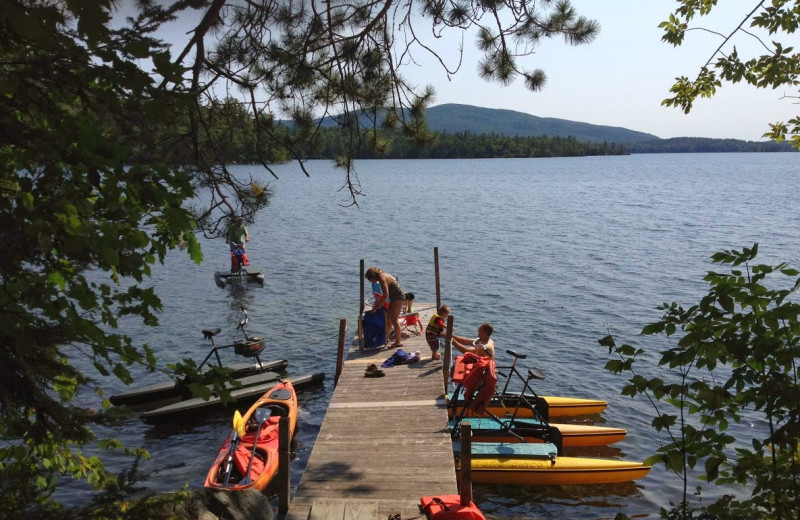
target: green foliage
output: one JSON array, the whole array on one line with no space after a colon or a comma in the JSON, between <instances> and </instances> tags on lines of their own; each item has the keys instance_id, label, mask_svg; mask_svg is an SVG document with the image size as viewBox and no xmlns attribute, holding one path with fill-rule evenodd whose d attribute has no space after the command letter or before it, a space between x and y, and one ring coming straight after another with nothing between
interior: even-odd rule
<instances>
[{"instance_id":1,"label":"green foliage","mask_svg":"<svg viewBox=\"0 0 800 520\"><path fill-rule=\"evenodd\" d=\"M571 137L513 137L495 134L474 135L469 132L449 133L432 133L429 141L420 144L399 131L370 130L364 138L364 143L362 147L349 153L356 158L366 159L375 158L455 158L566 157L609 155L621 155L625 153L625 147L607 143L580 142ZM318 138L314 147L303 151L304 155L310 158L346 157L350 145L348 134L338 129L327 129L318 131Z\"/></svg>"},{"instance_id":2,"label":"green foliage","mask_svg":"<svg viewBox=\"0 0 800 520\"><path fill-rule=\"evenodd\" d=\"M615 373L627 372L633 375L621 393L630 396L645 396L657 412L652 427L665 435L665 442L648 461L662 463L684 481L684 492L678 505L664 515L668 518L695 518L687 489L694 470L699 470L703 480L713 485L747 486L751 493L746 499L727 495L697 510L717 518L797 518L800 511L798 449L800 429L800 393L796 360L800 354L800 305L791 300L800 285L800 272L784 263L772 266L754 263L759 250L757 244L750 248L722 251L711 256L714 263L729 267L730 272L709 271L705 279L710 289L697 305L686 308L674 303L657 307L664 313L659 321L645 326L641 334L664 336L677 344L658 353L663 378L645 378L635 370L645 351L629 345L618 346L610 335L598 341L619 358L608 361L606 368ZM763 421L767 428L754 428L752 439L737 438L727 432L731 424L741 422L744 417L749 421ZM668 414L662 404L676 411Z\"/></svg>"},{"instance_id":3,"label":"green foliage","mask_svg":"<svg viewBox=\"0 0 800 520\"><path fill-rule=\"evenodd\" d=\"M119 484L118 477L107 472L100 458L82 455L87 444L98 450L121 450L143 457L143 452L127 450L113 439L95 439L91 424L111 420L105 410L97 412L74 404L79 392L103 392L93 375L112 376L131 384L131 364L154 368L156 361L150 349L115 331L122 316L138 317L144 325L156 325L161 303L152 288L142 285L156 262L162 262L168 251L184 248L197 263L203 258L196 235L197 218L187 207L196 195L196 170L172 165L154 155L146 164L134 161L135 151L122 136L140 135L145 127L139 116L147 114L149 126L164 138L197 97L189 91L161 90L149 72L140 69L139 58L150 56L163 76L180 75L161 44L149 36L158 19L144 15L119 30L111 27L112 1L78 0L65 3L17 1L5 2L0 17L0 99L0 119L3 137L0 147L0 234L3 244L0 266L0 518L64 518L73 515L51 497L61 478L81 480L97 491L118 490L118 498L104 503L118 511L130 490ZM93 516L87 509L80 516Z\"/></svg>"},{"instance_id":4,"label":"green foliage","mask_svg":"<svg viewBox=\"0 0 800 520\"><path fill-rule=\"evenodd\" d=\"M772 141L748 141L732 139L695 138L683 137L631 143L625 145L628 151L635 154L644 153L735 153L747 152L754 153L793 152L797 151L785 142L780 143Z\"/></svg>"},{"instance_id":5,"label":"green foliage","mask_svg":"<svg viewBox=\"0 0 800 520\"><path fill-rule=\"evenodd\" d=\"M675 46L683 45L688 31L702 29L719 36L722 41L695 78L679 77L670 90L672 97L664 100L661 105L679 108L686 113L690 112L696 98L711 98L725 81L732 84L744 82L757 88L771 88L787 87L794 93L785 97L798 98L797 88L800 83L800 56L795 47L786 45L778 39L781 34L792 39L800 23L800 11L796 0L774 0L770 2L760 2L752 11L743 13L743 20L737 27L718 31L689 26L695 17L708 15L716 6L717 0L677 0L678 8L659 27L664 30L662 40ZM770 131L763 135L780 143L788 139L794 148L800 149L800 118L794 117L785 122L770 123ZM750 58L742 56L733 41L735 36L743 36L754 41L764 53Z\"/></svg>"},{"instance_id":6,"label":"green foliage","mask_svg":"<svg viewBox=\"0 0 800 520\"><path fill-rule=\"evenodd\" d=\"M99 456L83 456L83 449L127 451L135 457L147 456L112 439L96 439L91 425L114 421L114 412L79 407L75 396L88 391L103 397L102 378L113 377L131 384L133 366L158 369L154 352L117 331L121 318L138 319L144 326L156 326L162 302L146 282L154 265L175 250L183 250L197 263L203 259L196 233L211 237L224 235L231 213L242 214L247 222L270 201L270 186L234 176L225 165L255 155L268 171L270 163L296 157L320 144L317 117L330 113L343 114L338 122L351 138L342 158L352 196L358 191L351 182L352 154L366 142L379 149L389 145L378 132L362 134L356 113L371 113L373 130L381 126L377 108L390 107L382 122L393 123L412 144L429 143L436 137L425 127L425 108L433 98L432 89L409 87L397 69L412 45L420 45L410 24L417 5L411 3L330 2L311 10L308 3L236 2L225 1L127 2L124 21L115 0L6 0L0 10L0 212L3 252L0 258L0 508L1 518L145 517L148 499L132 501L132 482L138 478L138 458L129 474L110 475ZM500 36L512 36L521 46L514 49L497 40L511 69L514 58L532 53L538 39L564 35L569 43L589 42L598 27L576 15L565 0L551 5L552 17L511 0L448 8L422 0L434 32L480 26L484 15ZM153 35L189 9L205 10L178 56ZM94 501L78 511L66 510L52 497L59 480L75 478L98 492ZM209 393L207 385L198 383L196 367L189 360L173 367L200 395ZM211 386L218 391L229 374L222 370L212 374ZM276 123L278 114L293 117L293 134Z\"/></svg>"}]
</instances>

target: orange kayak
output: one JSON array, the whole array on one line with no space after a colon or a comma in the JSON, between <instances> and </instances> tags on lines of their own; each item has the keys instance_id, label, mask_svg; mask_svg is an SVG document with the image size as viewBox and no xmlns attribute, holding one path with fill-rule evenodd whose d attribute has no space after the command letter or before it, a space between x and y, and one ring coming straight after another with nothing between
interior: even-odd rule
<instances>
[{"instance_id":1,"label":"orange kayak","mask_svg":"<svg viewBox=\"0 0 800 520\"><path fill-rule=\"evenodd\" d=\"M296 393L291 382L287 380L278 383L255 402L243 416L234 416L234 430L229 434L219 451L206 477L204 486L232 490L257 489L263 491L278 471L279 422L282 417L288 417L290 438L294 435L298 410Z\"/></svg>"}]
</instances>

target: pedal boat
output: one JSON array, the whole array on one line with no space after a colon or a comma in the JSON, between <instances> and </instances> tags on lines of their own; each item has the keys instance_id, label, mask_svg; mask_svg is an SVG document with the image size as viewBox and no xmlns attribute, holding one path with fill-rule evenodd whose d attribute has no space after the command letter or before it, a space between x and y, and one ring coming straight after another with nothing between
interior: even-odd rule
<instances>
[{"instance_id":1,"label":"pedal boat","mask_svg":"<svg viewBox=\"0 0 800 520\"><path fill-rule=\"evenodd\" d=\"M601 459L582 457L566 457L557 455L555 445L548 443L541 444L519 443L490 443L474 442L471 451L471 474L473 483L535 486L550 485L588 485L621 483L643 478L649 473L651 467L642 463L608 459ZM460 472L460 443L454 442L453 446L456 457L456 469Z\"/></svg>"},{"instance_id":2,"label":"pedal boat","mask_svg":"<svg viewBox=\"0 0 800 520\"><path fill-rule=\"evenodd\" d=\"M568 417L601 414L607 406L607 401L594 399L558 396L526 396L526 400L521 400L519 394L494 394L486 409L496 416L511 416L518 408L517 417L522 418L533 418L535 415L533 410L524 403L531 403L548 420L557 417ZM462 395L459 395L456 401L452 403L452 394L448 394L448 399L455 407L463 407L465 402ZM468 411L466 416L474 416Z\"/></svg>"},{"instance_id":3,"label":"pedal boat","mask_svg":"<svg viewBox=\"0 0 800 520\"><path fill-rule=\"evenodd\" d=\"M546 425L534 419L515 419L499 418L499 421L493 418L485 417L480 418L466 417L461 420L461 424L470 423L473 438L477 442L501 442L513 443L517 442L536 443L543 443L549 432L549 428L555 428L559 431L563 447L584 447L605 446L618 442L624 438L627 433L626 429L612 427L575 424L550 423ZM450 421L450 429L455 427L457 421Z\"/></svg>"}]
</instances>

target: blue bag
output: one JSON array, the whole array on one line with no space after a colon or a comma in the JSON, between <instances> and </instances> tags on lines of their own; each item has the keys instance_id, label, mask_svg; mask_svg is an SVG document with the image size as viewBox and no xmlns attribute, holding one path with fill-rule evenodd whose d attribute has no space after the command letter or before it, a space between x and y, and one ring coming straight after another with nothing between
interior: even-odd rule
<instances>
[{"instance_id":1,"label":"blue bag","mask_svg":"<svg viewBox=\"0 0 800 520\"><path fill-rule=\"evenodd\" d=\"M381 308L377 311L373 313L368 312L363 315L362 326L364 338L364 348L376 348L385 344L385 310Z\"/></svg>"}]
</instances>

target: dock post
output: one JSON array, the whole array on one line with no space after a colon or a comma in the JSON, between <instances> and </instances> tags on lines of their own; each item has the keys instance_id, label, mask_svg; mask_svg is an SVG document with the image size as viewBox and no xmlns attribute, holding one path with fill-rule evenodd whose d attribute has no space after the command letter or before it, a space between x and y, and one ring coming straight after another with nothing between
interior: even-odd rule
<instances>
[{"instance_id":1,"label":"dock post","mask_svg":"<svg viewBox=\"0 0 800 520\"><path fill-rule=\"evenodd\" d=\"M468 422L461 423L461 429L460 468L460 506L469 506L472 501L471 461L471 426Z\"/></svg>"},{"instance_id":2,"label":"dock post","mask_svg":"<svg viewBox=\"0 0 800 520\"><path fill-rule=\"evenodd\" d=\"M284 518L288 512L289 507L290 489L290 452L289 417L281 417L279 421L279 450L278 455L279 459L279 471L278 508L278 518Z\"/></svg>"},{"instance_id":3,"label":"dock post","mask_svg":"<svg viewBox=\"0 0 800 520\"><path fill-rule=\"evenodd\" d=\"M338 343L337 358L335 375L334 382L334 387L338 382L338 381L343 369L344 355L345 340L346 330L346 319L342 318L340 321Z\"/></svg>"},{"instance_id":4,"label":"dock post","mask_svg":"<svg viewBox=\"0 0 800 520\"><path fill-rule=\"evenodd\" d=\"M360 282L360 296L359 300L360 302L357 329L357 335L360 349L364 349L363 324L363 317L365 306L365 295L364 297L365 289L365 264L364 259L360 259L360 274L359 278Z\"/></svg>"},{"instance_id":5,"label":"dock post","mask_svg":"<svg viewBox=\"0 0 800 520\"><path fill-rule=\"evenodd\" d=\"M442 359L442 366L444 383L445 393L446 395L450 373L450 368L452 356L451 353L451 346L454 317L451 313L447 319L447 329L445 337L444 353Z\"/></svg>"},{"instance_id":6,"label":"dock post","mask_svg":"<svg viewBox=\"0 0 800 520\"><path fill-rule=\"evenodd\" d=\"M439 270L438 247L434 247L434 254L435 276L435 281L436 303L436 313L438 310L441 306L440 279Z\"/></svg>"}]
</instances>

